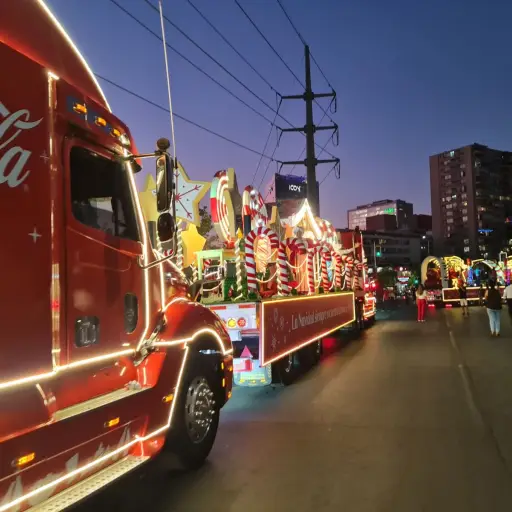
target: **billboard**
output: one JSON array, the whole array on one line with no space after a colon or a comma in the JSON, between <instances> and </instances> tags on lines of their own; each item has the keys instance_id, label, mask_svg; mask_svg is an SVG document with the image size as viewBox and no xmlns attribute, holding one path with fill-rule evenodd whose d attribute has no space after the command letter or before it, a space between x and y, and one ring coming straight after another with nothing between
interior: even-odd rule
<instances>
[{"instance_id":1,"label":"billboard","mask_svg":"<svg viewBox=\"0 0 512 512\"><path fill-rule=\"evenodd\" d=\"M291 199L305 199L307 196L307 185L305 177L290 175L284 175L276 174L274 179L275 181L275 193L276 201Z\"/></svg>"}]
</instances>

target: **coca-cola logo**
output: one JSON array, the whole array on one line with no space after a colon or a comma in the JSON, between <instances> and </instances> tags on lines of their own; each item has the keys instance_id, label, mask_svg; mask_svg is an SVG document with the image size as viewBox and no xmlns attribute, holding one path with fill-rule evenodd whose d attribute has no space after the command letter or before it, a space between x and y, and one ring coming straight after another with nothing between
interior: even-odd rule
<instances>
[{"instance_id":1,"label":"coca-cola logo","mask_svg":"<svg viewBox=\"0 0 512 512\"><path fill-rule=\"evenodd\" d=\"M12 113L0 101L0 185L6 182L9 187L14 188L20 185L26 180L30 173L26 166L33 151L28 150L16 145L16 140L23 131L32 129L39 125L43 118L36 121L30 121L30 112L24 108Z\"/></svg>"}]
</instances>

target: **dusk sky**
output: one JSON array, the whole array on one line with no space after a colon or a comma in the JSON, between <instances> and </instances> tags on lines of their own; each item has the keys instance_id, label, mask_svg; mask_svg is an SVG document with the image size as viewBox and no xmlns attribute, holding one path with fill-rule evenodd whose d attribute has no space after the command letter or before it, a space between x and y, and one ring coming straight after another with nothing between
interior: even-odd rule
<instances>
[{"instance_id":1,"label":"dusk sky","mask_svg":"<svg viewBox=\"0 0 512 512\"><path fill-rule=\"evenodd\" d=\"M330 174L320 187L321 214L339 227L346 226L346 210L374 200L398 198L413 202L416 214L430 212L428 156L432 154L477 141L501 150L512 150L512 68L510 64L512 3L501 0L431 0L423 3L406 0L281 0L338 94L338 112L331 117L340 125L340 144L326 148L341 159L341 180ZM162 44L108 0L47 0L50 7L63 24L94 71L166 107L167 97ZM258 151L262 151L271 126L170 51L169 58L175 112ZM270 83L283 95L302 93L299 85L246 19L233 0L192 0ZM176 142L178 157L192 179L210 180L217 170L235 167L240 189L251 183L260 157L176 119ZM186 0L164 0L165 14L268 103L275 106L275 94L203 21ZM109 85L101 82L114 113L130 126L140 151L152 151L159 136L170 137L169 115ZM304 76L303 47L275 0L238 0L302 81ZM168 42L271 120L272 113L170 26L166 26ZM155 32L160 32L159 16L142 0L117 0ZM284 134L275 157L281 160L297 160L306 142L301 134ZM284 103L280 112L291 122L303 127L305 120L305 102L291 101ZM313 65L313 87L316 92L329 92L328 84ZM317 177L321 182L332 166L317 166ZM264 161L253 183L258 187L266 166ZM277 166L272 163L264 180L266 186ZM322 147L328 136L326 132L318 134L317 141ZM276 140L275 133L265 153L272 154ZM305 167L296 167L294 174L305 174ZM316 108L316 122L323 114Z\"/></svg>"}]
</instances>

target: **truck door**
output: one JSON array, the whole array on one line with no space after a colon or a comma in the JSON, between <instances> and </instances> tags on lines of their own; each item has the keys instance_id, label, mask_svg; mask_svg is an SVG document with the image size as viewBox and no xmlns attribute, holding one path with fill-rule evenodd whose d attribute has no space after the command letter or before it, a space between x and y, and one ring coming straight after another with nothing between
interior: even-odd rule
<instances>
[{"instance_id":1,"label":"truck door","mask_svg":"<svg viewBox=\"0 0 512 512\"><path fill-rule=\"evenodd\" d=\"M64 158L66 173L66 287L67 363L137 347L145 323L144 312L144 277L136 259L142 254L142 247L129 180L127 165L114 160L114 154L73 138L64 145Z\"/></svg>"}]
</instances>

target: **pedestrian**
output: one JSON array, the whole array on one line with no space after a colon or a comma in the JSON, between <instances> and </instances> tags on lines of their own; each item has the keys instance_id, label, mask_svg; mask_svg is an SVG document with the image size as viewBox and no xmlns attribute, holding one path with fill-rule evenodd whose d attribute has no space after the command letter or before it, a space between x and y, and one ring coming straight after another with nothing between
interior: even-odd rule
<instances>
[{"instance_id":1,"label":"pedestrian","mask_svg":"<svg viewBox=\"0 0 512 512\"><path fill-rule=\"evenodd\" d=\"M458 291L459 290L460 305L462 309L462 312L463 316L469 316L468 304L467 297L467 289L466 285L463 281L459 283Z\"/></svg>"},{"instance_id":2,"label":"pedestrian","mask_svg":"<svg viewBox=\"0 0 512 512\"><path fill-rule=\"evenodd\" d=\"M479 304L480 306L484 306L484 299L486 291L484 289L482 284L480 284L479 287Z\"/></svg>"},{"instance_id":3,"label":"pedestrian","mask_svg":"<svg viewBox=\"0 0 512 512\"><path fill-rule=\"evenodd\" d=\"M486 303L487 311L489 318L491 336L500 336L500 318L502 303L502 298L500 292L496 288L494 281L490 281L488 284L488 290L486 291L485 298Z\"/></svg>"},{"instance_id":4,"label":"pedestrian","mask_svg":"<svg viewBox=\"0 0 512 512\"><path fill-rule=\"evenodd\" d=\"M423 285L420 284L416 292L416 302L418 310L418 322L425 322L424 316L425 316L426 303L427 295Z\"/></svg>"},{"instance_id":5,"label":"pedestrian","mask_svg":"<svg viewBox=\"0 0 512 512\"><path fill-rule=\"evenodd\" d=\"M508 308L508 312L511 319L512 319L512 283L509 283L505 288L503 296L506 300Z\"/></svg>"}]
</instances>

